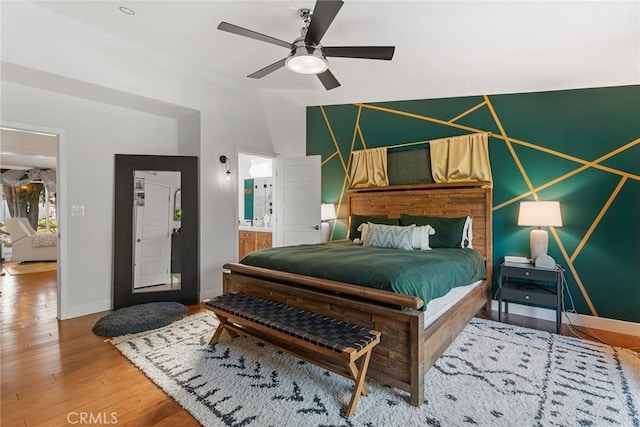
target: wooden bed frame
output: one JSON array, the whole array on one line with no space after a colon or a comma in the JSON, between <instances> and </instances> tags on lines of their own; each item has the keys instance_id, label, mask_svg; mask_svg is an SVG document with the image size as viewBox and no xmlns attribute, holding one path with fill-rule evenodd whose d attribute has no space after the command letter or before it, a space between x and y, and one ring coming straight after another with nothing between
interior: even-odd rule
<instances>
[{"instance_id":1,"label":"wooden bed frame","mask_svg":"<svg viewBox=\"0 0 640 427\"><path fill-rule=\"evenodd\" d=\"M424 375L453 341L473 316L483 307L489 308L491 300L492 246L492 194L489 182L412 185L350 190L348 194L348 206L350 214L398 218L400 214L454 217L470 215L473 219L473 247L481 253L486 263L487 278L429 326L424 329L424 311L416 310L422 306L422 299L328 280L231 263L224 264L223 289L224 294L241 292L321 314L333 318L377 330L382 333L381 340L372 353L368 376L409 393L409 402L417 407L424 402Z\"/></svg>"}]
</instances>

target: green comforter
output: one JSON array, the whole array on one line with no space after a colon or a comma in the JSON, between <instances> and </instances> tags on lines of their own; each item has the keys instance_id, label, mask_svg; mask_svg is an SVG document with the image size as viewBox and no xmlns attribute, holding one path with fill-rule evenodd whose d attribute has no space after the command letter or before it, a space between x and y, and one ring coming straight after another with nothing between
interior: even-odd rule
<instances>
[{"instance_id":1,"label":"green comforter","mask_svg":"<svg viewBox=\"0 0 640 427\"><path fill-rule=\"evenodd\" d=\"M424 302L423 311L430 300L443 296L454 287L466 285L486 277L485 264L480 254L476 250L457 248L443 248L423 251L417 250L411 251L373 247L364 247L345 240L331 243L289 246L266 249L250 253L241 260L242 264L299 274L396 292L402 294L420 297Z\"/></svg>"}]
</instances>

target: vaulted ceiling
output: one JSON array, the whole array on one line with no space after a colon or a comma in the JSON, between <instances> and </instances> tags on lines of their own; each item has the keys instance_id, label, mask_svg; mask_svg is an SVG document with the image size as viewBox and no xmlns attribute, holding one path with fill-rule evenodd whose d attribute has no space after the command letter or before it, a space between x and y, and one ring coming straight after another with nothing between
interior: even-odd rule
<instances>
[{"instance_id":1,"label":"vaulted ceiling","mask_svg":"<svg viewBox=\"0 0 640 427\"><path fill-rule=\"evenodd\" d=\"M260 90L268 91L306 105L457 96L554 90L575 88L640 84L640 1L524 1L513 0L491 1L346 1L321 42L327 46L395 45L396 49L392 62L330 57L328 66L343 86L327 92L315 76L297 75L283 68L261 79L250 79L246 76L288 55L286 48L216 30L222 20L289 42L299 36L302 23L296 12L301 7L313 8L314 1L140 1L34 2L40 6L140 45L170 54L193 66L239 80ZM126 15L119 10L120 5L134 10L136 15Z\"/></svg>"}]
</instances>

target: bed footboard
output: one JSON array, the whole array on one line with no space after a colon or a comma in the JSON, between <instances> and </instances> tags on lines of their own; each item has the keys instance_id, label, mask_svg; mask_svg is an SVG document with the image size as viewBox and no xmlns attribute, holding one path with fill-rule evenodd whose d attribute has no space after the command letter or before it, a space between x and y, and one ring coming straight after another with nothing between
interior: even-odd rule
<instances>
[{"instance_id":1,"label":"bed footboard","mask_svg":"<svg viewBox=\"0 0 640 427\"><path fill-rule=\"evenodd\" d=\"M339 320L380 331L381 335L380 343L373 350L369 367L368 376L382 383L395 387L408 393L408 401L416 407L424 403L424 375L446 349L473 316L486 304L488 285L486 281L472 291L458 304L448 311L428 328L424 329L424 312L418 310L394 308L334 292L329 292L310 289L300 284L288 282L279 282L257 276L230 271L223 274L223 293L243 293L306 310Z\"/></svg>"}]
</instances>

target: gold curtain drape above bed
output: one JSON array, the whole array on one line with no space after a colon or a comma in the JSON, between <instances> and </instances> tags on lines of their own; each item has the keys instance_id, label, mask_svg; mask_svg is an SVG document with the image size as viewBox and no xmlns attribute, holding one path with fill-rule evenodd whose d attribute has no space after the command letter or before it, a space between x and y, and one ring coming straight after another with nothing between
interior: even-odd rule
<instances>
[{"instance_id":1,"label":"gold curtain drape above bed","mask_svg":"<svg viewBox=\"0 0 640 427\"><path fill-rule=\"evenodd\" d=\"M493 182L489 160L488 145L488 133L477 133L461 136L449 137L428 141L430 151L431 173L436 183L480 181ZM379 147L352 152L352 162L350 174L350 188L384 187L389 185L389 180L387 172L387 147Z\"/></svg>"},{"instance_id":2,"label":"gold curtain drape above bed","mask_svg":"<svg viewBox=\"0 0 640 427\"><path fill-rule=\"evenodd\" d=\"M350 188L359 188L389 186L387 171L387 147L380 147L371 149L352 151L353 160L351 170L351 181Z\"/></svg>"},{"instance_id":3,"label":"gold curtain drape above bed","mask_svg":"<svg viewBox=\"0 0 640 427\"><path fill-rule=\"evenodd\" d=\"M435 181L439 183L469 181L487 181L492 182L492 178L488 150L488 132L445 138L429 141L431 157L432 174Z\"/></svg>"}]
</instances>

